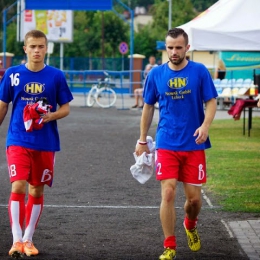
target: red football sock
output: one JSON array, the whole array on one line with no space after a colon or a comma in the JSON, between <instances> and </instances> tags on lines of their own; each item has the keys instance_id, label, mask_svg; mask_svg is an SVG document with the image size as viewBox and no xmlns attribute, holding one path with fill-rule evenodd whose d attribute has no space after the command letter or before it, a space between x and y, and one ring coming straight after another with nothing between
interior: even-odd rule
<instances>
[{"instance_id":1,"label":"red football sock","mask_svg":"<svg viewBox=\"0 0 260 260\"><path fill-rule=\"evenodd\" d=\"M13 237L13 241L16 242L22 239L22 232L24 224L25 214L25 194L20 194L14 193L12 192L9 199L8 209L10 224L12 229Z\"/></svg>"},{"instance_id":2,"label":"red football sock","mask_svg":"<svg viewBox=\"0 0 260 260\"><path fill-rule=\"evenodd\" d=\"M176 248L176 237L174 236L170 236L166 238L165 237L164 244L164 248L170 248L175 250Z\"/></svg>"},{"instance_id":3,"label":"red football sock","mask_svg":"<svg viewBox=\"0 0 260 260\"><path fill-rule=\"evenodd\" d=\"M41 197L37 198L34 197L29 194L28 196L28 200L26 208L26 226L25 233L23 238L24 242L25 240L29 240L32 241L32 238L42 212L43 206L43 194Z\"/></svg>"},{"instance_id":4,"label":"red football sock","mask_svg":"<svg viewBox=\"0 0 260 260\"><path fill-rule=\"evenodd\" d=\"M186 229L191 230L195 228L197 224L198 218L197 218L194 220L189 219L188 220L187 215L184 220L184 222Z\"/></svg>"}]
</instances>

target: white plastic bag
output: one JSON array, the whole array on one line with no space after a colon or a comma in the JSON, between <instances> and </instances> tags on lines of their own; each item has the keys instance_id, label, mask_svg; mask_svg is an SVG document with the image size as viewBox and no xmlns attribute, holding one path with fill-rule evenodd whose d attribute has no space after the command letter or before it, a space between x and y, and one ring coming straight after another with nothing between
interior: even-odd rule
<instances>
[{"instance_id":1,"label":"white plastic bag","mask_svg":"<svg viewBox=\"0 0 260 260\"><path fill-rule=\"evenodd\" d=\"M155 142L154 142L152 137L151 136L147 136L147 145L150 151L150 154L146 154L145 151L142 155L138 156L137 156L135 152L133 153L136 163L130 167L130 171L135 179L140 183L143 184L150 179L154 171L154 166L155 160L154 162L155 146ZM137 145L139 141L140 140L137 140Z\"/></svg>"}]
</instances>

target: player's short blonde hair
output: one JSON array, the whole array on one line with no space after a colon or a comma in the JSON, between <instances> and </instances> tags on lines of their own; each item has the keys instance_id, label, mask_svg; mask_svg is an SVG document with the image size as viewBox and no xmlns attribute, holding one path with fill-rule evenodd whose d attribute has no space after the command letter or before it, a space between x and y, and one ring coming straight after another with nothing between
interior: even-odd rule
<instances>
[{"instance_id":1,"label":"player's short blonde hair","mask_svg":"<svg viewBox=\"0 0 260 260\"><path fill-rule=\"evenodd\" d=\"M28 32L27 32L24 39L24 45L26 46L28 38L45 38L46 44L47 46L47 41L48 41L46 36L42 31L38 30L32 30Z\"/></svg>"}]
</instances>

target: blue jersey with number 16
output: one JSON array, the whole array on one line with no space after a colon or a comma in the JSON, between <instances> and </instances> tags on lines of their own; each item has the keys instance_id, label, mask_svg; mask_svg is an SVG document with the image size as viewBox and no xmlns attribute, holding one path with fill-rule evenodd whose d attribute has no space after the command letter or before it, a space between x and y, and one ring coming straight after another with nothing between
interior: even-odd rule
<instances>
[{"instance_id":1,"label":"blue jersey with number 16","mask_svg":"<svg viewBox=\"0 0 260 260\"><path fill-rule=\"evenodd\" d=\"M19 65L7 69L1 81L0 88L0 100L6 103L12 103L12 112L7 137L6 142L6 146L15 145L42 151L60 151L60 143L57 125L57 121L51 121L45 124L41 130L34 130L30 132L26 132L23 116L23 111L25 106L36 102L40 98L46 98L52 107L50 112L56 112L58 104L60 106L69 102L73 99L73 97L70 91L65 78L63 72L53 67L46 65L41 71L35 72L28 70L25 65Z\"/></svg>"}]
</instances>

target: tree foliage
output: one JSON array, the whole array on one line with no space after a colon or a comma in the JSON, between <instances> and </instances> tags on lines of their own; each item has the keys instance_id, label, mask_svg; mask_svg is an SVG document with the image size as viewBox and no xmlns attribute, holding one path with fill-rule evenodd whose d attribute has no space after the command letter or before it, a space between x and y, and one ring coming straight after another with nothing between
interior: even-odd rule
<instances>
[{"instance_id":1,"label":"tree foliage","mask_svg":"<svg viewBox=\"0 0 260 260\"><path fill-rule=\"evenodd\" d=\"M156 37L156 36L152 31L151 25L149 25L142 28L141 28L139 32L135 34L134 43L135 49L135 53L141 54L146 56L147 57L151 56L152 55L156 56L158 53L156 49L156 40L158 40Z\"/></svg>"},{"instance_id":2,"label":"tree foliage","mask_svg":"<svg viewBox=\"0 0 260 260\"><path fill-rule=\"evenodd\" d=\"M92 55L95 51L95 50L100 48L100 37L99 30L97 30L94 20L95 12L89 12L75 11L74 14L73 38L73 42L71 43L65 44L65 52L66 56L75 57L81 57L92 56Z\"/></svg>"},{"instance_id":3,"label":"tree foliage","mask_svg":"<svg viewBox=\"0 0 260 260\"><path fill-rule=\"evenodd\" d=\"M169 17L169 1L157 0L153 6L151 11L153 15L153 23L152 27L156 31L160 32L164 32L163 36L162 34L158 35L158 40L160 39L162 40L168 29ZM190 0L184 0L180 1L172 1L172 12L171 27L175 27L187 22L195 17L197 13L194 10Z\"/></svg>"},{"instance_id":4,"label":"tree foliage","mask_svg":"<svg viewBox=\"0 0 260 260\"><path fill-rule=\"evenodd\" d=\"M22 42L17 42L16 35L16 23L12 23L8 26L7 31L7 36L8 36L6 40L6 44L7 52L9 52L13 53L18 56L25 56L25 54L23 48L24 43Z\"/></svg>"},{"instance_id":5,"label":"tree foliage","mask_svg":"<svg viewBox=\"0 0 260 260\"><path fill-rule=\"evenodd\" d=\"M206 0L191 0L192 3L195 9L199 12L205 11L206 9L218 1L216 0L210 0L204 1Z\"/></svg>"},{"instance_id":6,"label":"tree foliage","mask_svg":"<svg viewBox=\"0 0 260 260\"><path fill-rule=\"evenodd\" d=\"M169 15L169 1L163 0L123 0L119 1L114 1L114 11L74 11L73 42L64 44L64 57L120 57L120 53L118 49L120 42L125 42L130 43L130 22L124 18L124 5L118 4L121 2L133 9L137 6L144 6L150 13L153 17L153 22L139 29L139 31L134 33L134 53L142 54L146 56L155 55L160 56L156 49L156 41L163 40L168 29ZM204 11L217 0L188 0L176 1L172 0L172 16L171 27L178 26L187 22L194 18L200 11ZM20 56L24 55L22 47L24 43L16 42L16 22L15 19L7 25L7 51ZM3 9L15 3L15 1L9 0L0 0L0 7ZM55 44L54 52L52 56L59 56L59 44ZM15 8L10 8L8 19L15 16L16 12Z\"/></svg>"},{"instance_id":7,"label":"tree foliage","mask_svg":"<svg viewBox=\"0 0 260 260\"><path fill-rule=\"evenodd\" d=\"M118 48L120 42L124 41L128 42L128 34L129 28L127 24L126 24L112 12L102 12L98 11L92 12L85 12L75 11L74 14L74 25L73 42L71 43L65 44L65 55L69 57L102 57L104 54L104 57L115 57L120 55Z\"/></svg>"}]
</instances>

